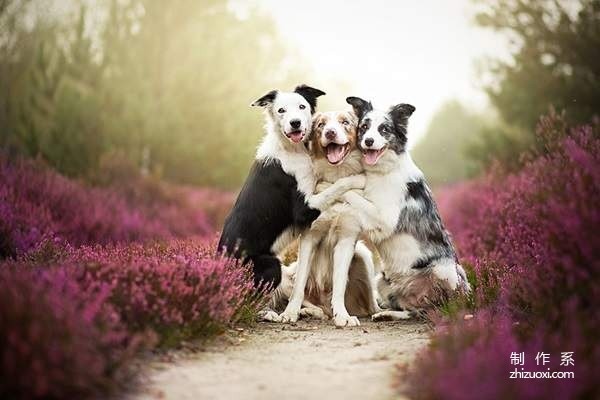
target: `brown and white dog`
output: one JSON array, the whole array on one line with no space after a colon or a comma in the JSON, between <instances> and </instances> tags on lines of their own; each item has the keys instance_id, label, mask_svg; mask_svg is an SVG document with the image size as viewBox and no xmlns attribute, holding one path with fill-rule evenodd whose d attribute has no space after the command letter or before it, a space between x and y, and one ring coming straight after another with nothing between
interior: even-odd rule
<instances>
[{"instance_id":1,"label":"brown and white dog","mask_svg":"<svg viewBox=\"0 0 600 400\"><path fill-rule=\"evenodd\" d=\"M332 204L328 209L323 209L320 215L312 224L310 229L301 237L292 293L285 311L279 317L279 322L295 322L301 314L301 306L321 305L326 314L332 315L336 326L360 326L357 316L368 316L378 311L374 288L371 281L374 274L374 265L371 252L358 239L361 232L361 225L353 208L346 203L338 202L338 197L332 197L328 202ZM362 155L357 146L357 129L358 119L351 111L317 113L313 119L313 135L310 145L310 152L317 181L317 192L321 192L340 179L350 176L363 174L364 170L361 160Z\"/></svg>"}]
</instances>

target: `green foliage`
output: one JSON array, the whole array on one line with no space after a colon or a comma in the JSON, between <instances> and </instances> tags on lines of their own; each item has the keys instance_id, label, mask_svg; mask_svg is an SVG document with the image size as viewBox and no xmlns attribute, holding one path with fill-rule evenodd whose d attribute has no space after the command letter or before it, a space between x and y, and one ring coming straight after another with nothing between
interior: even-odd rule
<instances>
[{"instance_id":1,"label":"green foliage","mask_svg":"<svg viewBox=\"0 0 600 400\"><path fill-rule=\"evenodd\" d=\"M96 180L101 165L110 164L114 156L120 164L123 154L134 168L173 181L195 184L236 187L244 178L262 132L260 111L248 107L251 101L273 87L291 87L290 77L299 75L302 67L282 68L283 62L289 55L277 38L273 22L253 9L245 19L235 14L225 1L209 1L179 0L166 3L155 0L100 0L88 9L84 0L75 0L67 8L57 0L30 2L5 0L0 5L0 85L8 95L0 99L0 144L43 159L63 173Z\"/></svg>"},{"instance_id":2,"label":"green foliage","mask_svg":"<svg viewBox=\"0 0 600 400\"><path fill-rule=\"evenodd\" d=\"M476 169L476 163L470 163L465 158L469 145L479 138L487 126L484 117L470 112L457 101L451 101L444 104L433 117L423 139L417 143L411 153L416 163L424 172L430 184L435 186L461 181Z\"/></svg>"},{"instance_id":3,"label":"green foliage","mask_svg":"<svg viewBox=\"0 0 600 400\"><path fill-rule=\"evenodd\" d=\"M487 89L491 101L500 114L504 125L488 131L479 145L472 149L471 154L478 155L479 161L485 163L496 158L509 167L516 165L515 155L537 145L532 133L540 115L547 113L551 107L557 110L566 110L566 116L570 123L584 123L597 116L600 109L600 66L597 55L600 44L600 0L495 0L491 2L478 1L481 7L475 21L481 26L507 35L513 49L511 60L492 60L488 67L495 80Z\"/></svg>"},{"instance_id":4,"label":"green foliage","mask_svg":"<svg viewBox=\"0 0 600 400\"><path fill-rule=\"evenodd\" d=\"M495 162L498 162L508 170L516 170L522 163L522 155L533 145L535 138L520 128L497 120L493 123L482 127L478 135L467 142L464 148L464 154L468 162L469 175L475 175L479 172L485 170Z\"/></svg>"},{"instance_id":5,"label":"green foliage","mask_svg":"<svg viewBox=\"0 0 600 400\"><path fill-rule=\"evenodd\" d=\"M455 319L468 313L474 312L480 306L478 303L478 299L475 294L480 290L480 286L477 280L477 275L473 266L463 260L462 265L465 270L467 280L471 286L472 290L470 293L461 293L454 296L445 303L438 307L437 311L443 316Z\"/></svg>"}]
</instances>

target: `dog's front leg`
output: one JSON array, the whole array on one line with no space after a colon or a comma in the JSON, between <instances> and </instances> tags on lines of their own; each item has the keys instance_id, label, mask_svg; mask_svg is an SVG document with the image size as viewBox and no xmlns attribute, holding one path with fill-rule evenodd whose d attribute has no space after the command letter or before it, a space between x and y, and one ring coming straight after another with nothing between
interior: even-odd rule
<instances>
[{"instance_id":1,"label":"dog's front leg","mask_svg":"<svg viewBox=\"0 0 600 400\"><path fill-rule=\"evenodd\" d=\"M356 239L355 237L345 238L339 240L334 248L333 262L334 260L333 271L332 298L332 308L335 325L339 327L348 326L357 326L361 324L356 316L350 316L345 305L345 295L348 278L350 264L354 254Z\"/></svg>"},{"instance_id":2,"label":"dog's front leg","mask_svg":"<svg viewBox=\"0 0 600 400\"><path fill-rule=\"evenodd\" d=\"M308 205L312 208L322 210L328 208L342 196L346 192L353 189L363 189L365 185L366 179L364 175L358 174L339 179L320 193L310 196L308 200Z\"/></svg>"},{"instance_id":3,"label":"dog's front leg","mask_svg":"<svg viewBox=\"0 0 600 400\"><path fill-rule=\"evenodd\" d=\"M278 322L296 322L299 317L299 313L304 299L304 295L310 269L310 263L315 245L318 240L314 232L307 232L305 236L301 238L299 247L298 258L295 274L295 282L294 282L292 294L284 312L279 315Z\"/></svg>"}]
</instances>

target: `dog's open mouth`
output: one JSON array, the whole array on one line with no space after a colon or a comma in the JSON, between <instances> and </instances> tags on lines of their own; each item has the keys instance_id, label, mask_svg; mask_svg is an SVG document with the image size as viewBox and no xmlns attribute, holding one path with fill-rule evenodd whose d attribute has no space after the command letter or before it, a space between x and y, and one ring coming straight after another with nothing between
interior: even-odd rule
<instances>
[{"instance_id":1,"label":"dog's open mouth","mask_svg":"<svg viewBox=\"0 0 600 400\"><path fill-rule=\"evenodd\" d=\"M335 165L341 163L345 158L349 151L350 147L349 143L344 144L330 143L325 147L326 155L327 159L330 164Z\"/></svg>"},{"instance_id":2,"label":"dog's open mouth","mask_svg":"<svg viewBox=\"0 0 600 400\"><path fill-rule=\"evenodd\" d=\"M375 165L383 154L387 148L388 147L383 147L382 149L376 150L368 149L364 151L363 152L364 159L367 165Z\"/></svg>"},{"instance_id":3,"label":"dog's open mouth","mask_svg":"<svg viewBox=\"0 0 600 400\"><path fill-rule=\"evenodd\" d=\"M291 141L295 143L300 143L298 142L302 141L303 137L304 136L302 131L294 131L292 132L286 133L286 135Z\"/></svg>"}]
</instances>

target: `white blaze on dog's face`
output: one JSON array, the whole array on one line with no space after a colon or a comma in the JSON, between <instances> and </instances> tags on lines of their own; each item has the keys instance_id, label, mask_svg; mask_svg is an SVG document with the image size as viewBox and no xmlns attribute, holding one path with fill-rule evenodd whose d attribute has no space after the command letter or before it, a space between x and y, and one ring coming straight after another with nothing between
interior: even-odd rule
<instances>
[{"instance_id":1,"label":"white blaze on dog's face","mask_svg":"<svg viewBox=\"0 0 600 400\"><path fill-rule=\"evenodd\" d=\"M282 92L273 90L254 102L251 106L260 106L266 108L269 123L272 124L273 129L282 134L285 138L293 143L298 143L306 141L310 135L312 118L316 105L316 98L325 94L323 91L303 85L301 85L295 88L294 92Z\"/></svg>"},{"instance_id":2,"label":"white blaze on dog's face","mask_svg":"<svg viewBox=\"0 0 600 400\"><path fill-rule=\"evenodd\" d=\"M371 103L356 97L349 97L345 100L353 106L354 111L357 115L359 119L358 136L358 146L364 154L364 160L367 165L375 165L388 149L392 150L397 154L401 154L406 150L407 136L407 127L408 119L415 109L411 104L399 104L392 107L388 111L374 110Z\"/></svg>"},{"instance_id":3,"label":"white blaze on dog's face","mask_svg":"<svg viewBox=\"0 0 600 400\"><path fill-rule=\"evenodd\" d=\"M304 97L296 93L280 92L273 103L272 110L272 117L277 123L282 133L294 143L298 143L307 138L310 131L310 125L312 118L310 106Z\"/></svg>"},{"instance_id":4,"label":"white blaze on dog's face","mask_svg":"<svg viewBox=\"0 0 600 400\"><path fill-rule=\"evenodd\" d=\"M351 112L343 111L328 112L318 113L313 120L313 131L312 150L315 157L325 157L330 165L338 165L342 163L350 151L356 147L357 129L357 117Z\"/></svg>"}]
</instances>

